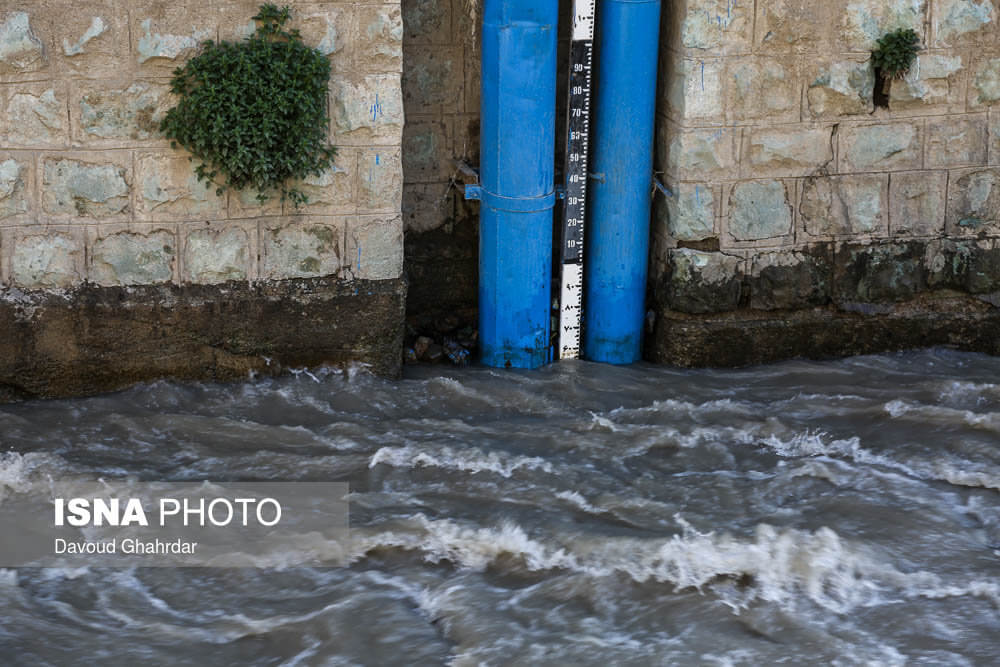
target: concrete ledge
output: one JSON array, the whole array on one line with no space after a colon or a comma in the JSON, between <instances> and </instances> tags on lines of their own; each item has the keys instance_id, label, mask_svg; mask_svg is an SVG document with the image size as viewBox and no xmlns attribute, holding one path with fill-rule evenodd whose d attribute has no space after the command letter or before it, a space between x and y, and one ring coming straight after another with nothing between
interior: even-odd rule
<instances>
[{"instance_id":1,"label":"concrete ledge","mask_svg":"<svg viewBox=\"0 0 1000 667\"><path fill-rule=\"evenodd\" d=\"M896 304L830 306L798 311L769 311L739 310L723 314L690 315L668 310L659 311L653 335L647 337L645 355L648 361L686 367L737 367L797 358L821 359L938 346L943 346L1000 356L1000 309L983 299L956 293L935 292L923 294L912 300Z\"/></svg>"},{"instance_id":2,"label":"concrete ledge","mask_svg":"<svg viewBox=\"0 0 1000 667\"><path fill-rule=\"evenodd\" d=\"M288 368L367 362L375 374L396 377L400 375L406 288L405 280L345 281L330 277L253 283L233 282L210 286L99 287L89 284L67 291L0 290L0 401L86 395L124 388L135 383L164 378L217 381L243 380L255 374L276 375Z\"/></svg>"}]
</instances>

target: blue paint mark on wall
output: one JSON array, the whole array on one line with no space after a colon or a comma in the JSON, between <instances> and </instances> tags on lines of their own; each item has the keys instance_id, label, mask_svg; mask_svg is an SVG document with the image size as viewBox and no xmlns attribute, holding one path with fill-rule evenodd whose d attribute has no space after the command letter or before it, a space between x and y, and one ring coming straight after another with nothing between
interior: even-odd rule
<instances>
[{"instance_id":1,"label":"blue paint mark on wall","mask_svg":"<svg viewBox=\"0 0 1000 667\"><path fill-rule=\"evenodd\" d=\"M376 122L379 117L384 115L383 106L380 100L378 93L376 93L376 100L371 106L370 110L372 122Z\"/></svg>"}]
</instances>

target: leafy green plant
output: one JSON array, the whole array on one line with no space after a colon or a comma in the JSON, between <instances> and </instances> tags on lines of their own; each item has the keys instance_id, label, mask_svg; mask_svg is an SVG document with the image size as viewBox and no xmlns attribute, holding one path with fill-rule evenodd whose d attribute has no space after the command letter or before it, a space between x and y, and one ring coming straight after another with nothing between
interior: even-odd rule
<instances>
[{"instance_id":1,"label":"leafy green plant","mask_svg":"<svg viewBox=\"0 0 1000 667\"><path fill-rule=\"evenodd\" d=\"M178 105L168 111L159 127L175 148L179 143L201 162L194 168L200 181L216 185L218 195L226 189L254 188L260 202L268 200L267 190L277 190L297 206L307 201L305 194L288 184L292 180L320 174L331 166L336 150L327 144L328 112L327 100L330 63L324 55L303 43L299 31L284 29L291 16L289 8L265 3L253 18L258 24L254 34L240 42L204 42L200 53L174 72L170 88L179 98Z\"/></svg>"},{"instance_id":2,"label":"leafy green plant","mask_svg":"<svg viewBox=\"0 0 1000 667\"><path fill-rule=\"evenodd\" d=\"M913 29L899 29L882 36L877 42L877 48L872 51L872 61L873 67L887 78L901 78L906 75L913 63L920 49L919 42L919 37Z\"/></svg>"}]
</instances>

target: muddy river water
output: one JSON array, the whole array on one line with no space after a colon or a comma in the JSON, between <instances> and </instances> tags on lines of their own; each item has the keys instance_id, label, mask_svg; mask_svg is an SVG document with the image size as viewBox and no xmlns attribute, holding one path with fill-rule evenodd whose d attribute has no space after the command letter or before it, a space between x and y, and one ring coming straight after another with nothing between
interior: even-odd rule
<instances>
[{"instance_id":1,"label":"muddy river water","mask_svg":"<svg viewBox=\"0 0 1000 667\"><path fill-rule=\"evenodd\" d=\"M46 493L48 479L84 475L161 480L345 481L350 483L351 538L339 561L328 567L289 566L280 569L102 568L0 570L0 665L659 665L878 664L988 665L1000 662L1000 359L940 350L819 363L799 361L736 371L689 371L641 365L622 369L577 362L530 372L411 368L399 383L375 378L358 369L225 386L158 383L96 398L0 406L0 495Z\"/></svg>"}]
</instances>

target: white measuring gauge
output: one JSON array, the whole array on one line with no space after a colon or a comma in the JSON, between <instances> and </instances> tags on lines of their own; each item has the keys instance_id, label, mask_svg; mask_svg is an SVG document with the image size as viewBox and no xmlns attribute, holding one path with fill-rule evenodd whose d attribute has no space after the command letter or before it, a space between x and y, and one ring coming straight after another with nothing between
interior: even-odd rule
<instances>
[{"instance_id":1,"label":"white measuring gauge","mask_svg":"<svg viewBox=\"0 0 1000 667\"><path fill-rule=\"evenodd\" d=\"M573 32L569 63L569 78L566 159L564 170L566 176L563 226L562 231L560 309L559 326L559 359L580 358L582 325L583 291L584 230L588 176L589 123L592 74L595 0L574 0Z\"/></svg>"}]
</instances>

